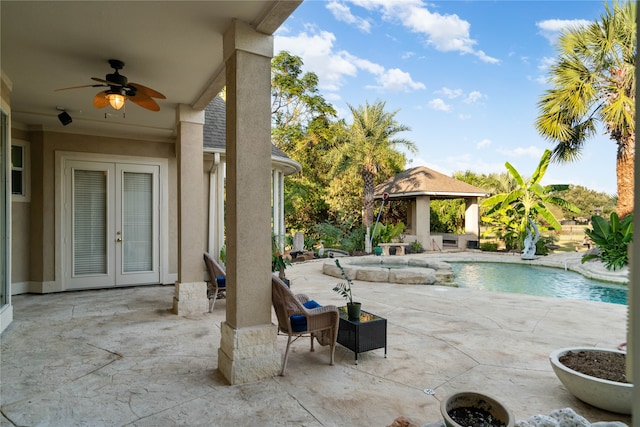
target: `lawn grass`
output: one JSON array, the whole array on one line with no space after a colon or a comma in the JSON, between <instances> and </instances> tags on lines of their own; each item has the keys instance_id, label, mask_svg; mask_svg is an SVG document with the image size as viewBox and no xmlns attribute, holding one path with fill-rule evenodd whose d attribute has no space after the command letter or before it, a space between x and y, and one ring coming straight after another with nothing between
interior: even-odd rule
<instances>
[{"instance_id":1,"label":"lawn grass","mask_svg":"<svg viewBox=\"0 0 640 427\"><path fill-rule=\"evenodd\" d=\"M560 247L552 251L556 252L584 252L588 250L588 247L583 244L583 242L585 235L584 230L590 227L587 225L563 225L562 231L545 231L541 232L541 236L554 236L555 238L554 244ZM494 239L488 238L483 238L481 242L495 242L504 248L503 242L498 242Z\"/></svg>"}]
</instances>

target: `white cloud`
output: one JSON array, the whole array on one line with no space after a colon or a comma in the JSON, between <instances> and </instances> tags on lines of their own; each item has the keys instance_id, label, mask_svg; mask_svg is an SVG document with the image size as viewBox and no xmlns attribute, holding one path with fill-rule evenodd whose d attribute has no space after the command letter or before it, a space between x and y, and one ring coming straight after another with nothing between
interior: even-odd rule
<instances>
[{"instance_id":1,"label":"white cloud","mask_svg":"<svg viewBox=\"0 0 640 427\"><path fill-rule=\"evenodd\" d=\"M342 51L337 53L353 64L359 69L361 69L375 75L381 75L385 73L385 68L378 64L372 62L368 60L357 57L345 51Z\"/></svg>"},{"instance_id":2,"label":"white cloud","mask_svg":"<svg viewBox=\"0 0 640 427\"><path fill-rule=\"evenodd\" d=\"M469 170L479 174L489 174L498 171L505 172L504 163L489 163L479 158L474 154L468 153L449 157L444 158L430 159L428 162L424 157L414 157L410 167L425 166L448 176L452 176L454 172L463 172Z\"/></svg>"},{"instance_id":3,"label":"white cloud","mask_svg":"<svg viewBox=\"0 0 640 427\"><path fill-rule=\"evenodd\" d=\"M546 38L551 44L555 44L562 31L565 30L582 27L589 25L591 22L587 20L570 20L550 19L542 21L536 23L536 26L540 29L539 34Z\"/></svg>"},{"instance_id":4,"label":"white cloud","mask_svg":"<svg viewBox=\"0 0 640 427\"><path fill-rule=\"evenodd\" d=\"M469 94L464 100L463 102L467 104L472 104L476 103L486 96L482 94L478 91L473 91L469 93Z\"/></svg>"},{"instance_id":5,"label":"white cloud","mask_svg":"<svg viewBox=\"0 0 640 427\"><path fill-rule=\"evenodd\" d=\"M401 55L401 59L408 59L414 56L415 56L415 52L414 52L408 51L410 52L405 52L405 53Z\"/></svg>"},{"instance_id":6,"label":"white cloud","mask_svg":"<svg viewBox=\"0 0 640 427\"><path fill-rule=\"evenodd\" d=\"M552 64L553 65L556 60L555 58L549 57L543 57L539 62L537 68L542 71L548 71Z\"/></svg>"},{"instance_id":7,"label":"white cloud","mask_svg":"<svg viewBox=\"0 0 640 427\"><path fill-rule=\"evenodd\" d=\"M462 95L463 93L462 89L451 89L446 87L442 87L442 88L434 92L440 94L441 94L450 99L454 99Z\"/></svg>"},{"instance_id":8,"label":"white cloud","mask_svg":"<svg viewBox=\"0 0 640 427\"><path fill-rule=\"evenodd\" d=\"M544 150L539 147L533 146L527 147L519 147L512 149L499 149L498 152L508 157L515 158L519 158L523 157L535 159L539 160L543 154Z\"/></svg>"},{"instance_id":9,"label":"white cloud","mask_svg":"<svg viewBox=\"0 0 640 427\"><path fill-rule=\"evenodd\" d=\"M396 68L388 69L374 62L355 56L344 50L334 51L335 36L332 32L318 31L314 27L309 27L307 32L300 33L296 36L284 36L277 33L274 39L274 51L279 52L283 50L302 58L304 70L311 70L319 76L318 87L323 90L337 92L345 85L347 77L356 77L359 71L363 71L375 76L377 82L376 89L397 92L402 91L407 92L425 89L425 84L414 81L409 73Z\"/></svg>"},{"instance_id":10,"label":"white cloud","mask_svg":"<svg viewBox=\"0 0 640 427\"><path fill-rule=\"evenodd\" d=\"M445 101L439 98L436 98L428 102L429 107L435 110L447 112L451 110L451 106L447 104L446 103Z\"/></svg>"},{"instance_id":11,"label":"white cloud","mask_svg":"<svg viewBox=\"0 0 640 427\"><path fill-rule=\"evenodd\" d=\"M400 1L378 0L355 0L351 3L369 10L380 11L384 19L402 25L411 31L424 36L426 44L434 46L436 50L445 52L454 51L463 54L470 54L474 55L484 62L491 63L499 63L498 59L491 57L481 50L474 49L477 42L470 37L470 23L455 14L443 15L429 10L421 0L406 0Z\"/></svg>"},{"instance_id":12,"label":"white cloud","mask_svg":"<svg viewBox=\"0 0 640 427\"><path fill-rule=\"evenodd\" d=\"M485 139L487 138L483 139L477 143L476 144L476 148L480 149L483 148L490 146L492 143L493 142L489 139Z\"/></svg>"},{"instance_id":13,"label":"white cloud","mask_svg":"<svg viewBox=\"0 0 640 427\"><path fill-rule=\"evenodd\" d=\"M468 114L459 114L458 117L460 120L467 120L471 119L472 116Z\"/></svg>"},{"instance_id":14,"label":"white cloud","mask_svg":"<svg viewBox=\"0 0 640 427\"><path fill-rule=\"evenodd\" d=\"M391 92L411 92L415 90L426 89L425 85L422 83L413 81L409 73L404 72L398 69L391 69L386 71L377 77L378 86L367 86L373 88L380 89Z\"/></svg>"},{"instance_id":15,"label":"white cloud","mask_svg":"<svg viewBox=\"0 0 640 427\"><path fill-rule=\"evenodd\" d=\"M351 12L350 8L346 4L335 1L331 1L326 5L327 9L331 12L336 20L344 22L348 24L355 24L355 26L363 32L370 33L371 27L370 22L365 19L354 16Z\"/></svg>"},{"instance_id":16,"label":"white cloud","mask_svg":"<svg viewBox=\"0 0 640 427\"><path fill-rule=\"evenodd\" d=\"M274 52L285 51L302 58L305 70L313 70L319 77L319 87L326 90L333 91L337 91L344 83L345 76L357 76L358 67L343 53L333 52L333 44L335 41L335 37L331 32L322 31L314 34L303 32L295 36L275 36L274 41Z\"/></svg>"}]
</instances>

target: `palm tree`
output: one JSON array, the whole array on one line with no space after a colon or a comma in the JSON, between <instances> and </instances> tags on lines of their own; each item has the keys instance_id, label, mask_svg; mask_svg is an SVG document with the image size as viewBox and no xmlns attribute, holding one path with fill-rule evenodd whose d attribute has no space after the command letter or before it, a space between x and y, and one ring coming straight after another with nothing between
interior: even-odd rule
<instances>
[{"instance_id":1,"label":"palm tree","mask_svg":"<svg viewBox=\"0 0 640 427\"><path fill-rule=\"evenodd\" d=\"M574 205L551 193L566 190L570 187L565 184L559 184L543 186L541 181L549 165L552 154L551 150L545 150L538 165L531 178L527 180L507 161L505 165L515 184L515 188L511 191L493 195L482 202L482 206L487 208L486 217L498 216L498 222L502 224L514 224L521 237L525 235L526 231L531 228L529 220L537 222L538 217L542 217L551 229L560 230L562 226L548 207L548 205L556 205L577 213L579 209ZM505 216L510 216L509 221L505 221Z\"/></svg>"},{"instance_id":2,"label":"palm tree","mask_svg":"<svg viewBox=\"0 0 640 427\"><path fill-rule=\"evenodd\" d=\"M395 137L398 133L411 130L408 126L400 124L394 119L398 111L390 112L385 111L386 102L378 101L370 105L367 101L364 107L355 108L349 105L353 118L353 123L350 128L350 132L346 134L345 139L328 155L333 165L333 173L338 175L350 168L357 168L363 181L363 222L367 228L373 224L373 200L375 181L376 176L382 171L386 172L387 176L400 171L404 168L405 156L396 149L400 146L404 146L411 154L417 151L414 143L408 140Z\"/></svg>"},{"instance_id":3,"label":"palm tree","mask_svg":"<svg viewBox=\"0 0 640 427\"><path fill-rule=\"evenodd\" d=\"M559 57L550 70L549 79L554 88L545 92L538 104L539 116L536 121L536 129L548 139L556 143L553 153L554 160L569 161L578 159L586 141L596 133L598 123L604 125L604 130L617 144L616 169L618 197L618 214L623 217L633 211L635 139L635 68L636 46L636 4L633 0L622 4L615 1L612 8L605 4L606 13L599 20L585 27L573 28L564 32L558 42Z\"/></svg>"}]
</instances>

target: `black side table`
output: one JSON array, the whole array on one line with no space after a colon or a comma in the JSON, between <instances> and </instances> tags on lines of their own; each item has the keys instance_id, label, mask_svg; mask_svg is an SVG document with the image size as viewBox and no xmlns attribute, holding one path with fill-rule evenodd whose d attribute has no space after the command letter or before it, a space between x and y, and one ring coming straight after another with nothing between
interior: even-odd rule
<instances>
[{"instance_id":1,"label":"black side table","mask_svg":"<svg viewBox=\"0 0 640 427\"><path fill-rule=\"evenodd\" d=\"M356 320L349 319L346 306L338 307L340 318L337 342L355 353L355 364L358 365L358 354L364 352L384 347L385 351L384 356L387 357L387 321L386 319L365 311L361 311L360 319Z\"/></svg>"}]
</instances>

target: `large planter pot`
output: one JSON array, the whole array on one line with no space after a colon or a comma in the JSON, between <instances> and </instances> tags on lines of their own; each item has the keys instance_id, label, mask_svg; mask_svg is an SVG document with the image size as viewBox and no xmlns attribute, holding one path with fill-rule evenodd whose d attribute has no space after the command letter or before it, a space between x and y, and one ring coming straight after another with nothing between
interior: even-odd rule
<instances>
[{"instance_id":1,"label":"large planter pot","mask_svg":"<svg viewBox=\"0 0 640 427\"><path fill-rule=\"evenodd\" d=\"M440 408L446 427L465 427L458 423L451 417L451 413L455 413L456 410L460 411L464 408L478 409L489 413L491 417L506 427L513 427L515 423L515 418L512 412L503 404L493 397L483 393L473 392L460 392L449 395L441 401Z\"/></svg>"},{"instance_id":2,"label":"large planter pot","mask_svg":"<svg viewBox=\"0 0 640 427\"><path fill-rule=\"evenodd\" d=\"M554 351L549 356L551 365L556 375L569 392L579 399L595 407L613 412L624 414L631 414L633 385L632 384L616 382L602 379L586 375L569 368L561 363L559 359L570 351L573 352L587 352L591 351L620 353L625 355L625 352L613 349L606 349L590 347L577 347L573 348L565 348Z\"/></svg>"}]
</instances>

